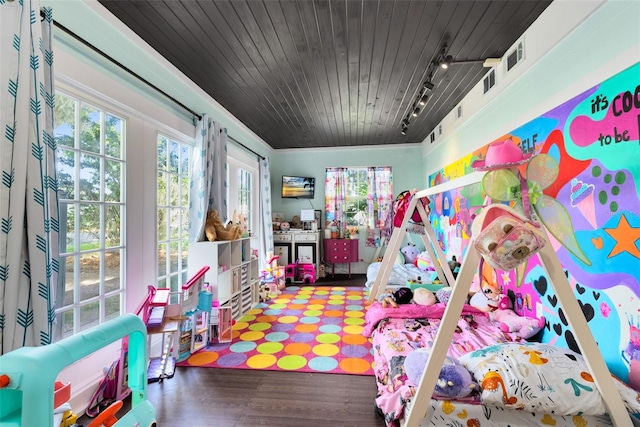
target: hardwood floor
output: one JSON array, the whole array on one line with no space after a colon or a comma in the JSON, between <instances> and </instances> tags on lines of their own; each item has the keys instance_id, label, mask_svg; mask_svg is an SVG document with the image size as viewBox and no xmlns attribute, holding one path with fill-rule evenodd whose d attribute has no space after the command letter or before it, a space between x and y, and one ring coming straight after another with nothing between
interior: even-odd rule
<instances>
[{"instance_id":1,"label":"hardwood floor","mask_svg":"<svg viewBox=\"0 0 640 427\"><path fill-rule=\"evenodd\" d=\"M256 426L281 427L338 426L368 427L385 426L384 420L376 413L374 403L376 388L374 376L366 376L227 369L201 368L182 368L178 367L173 378L148 385L148 398L157 411L158 426L175 426L252 427ZM335 285L364 286L365 275L352 275L351 279L337 274L335 279L326 278L319 281L316 286ZM79 422L86 426L90 420L84 416Z\"/></svg>"}]
</instances>

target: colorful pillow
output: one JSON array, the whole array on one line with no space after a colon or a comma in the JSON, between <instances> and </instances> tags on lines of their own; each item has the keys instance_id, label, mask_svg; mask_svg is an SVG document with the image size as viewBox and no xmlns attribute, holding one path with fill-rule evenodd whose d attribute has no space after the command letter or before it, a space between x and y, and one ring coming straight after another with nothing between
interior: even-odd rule
<instances>
[{"instance_id":1,"label":"colorful pillow","mask_svg":"<svg viewBox=\"0 0 640 427\"><path fill-rule=\"evenodd\" d=\"M575 414L600 415L606 413L606 408L582 355L567 349L539 343L507 343L490 346L464 355L458 359L473 375L481 386L483 403L491 405L536 412L552 412L558 415L571 415ZM623 398L625 404L630 413L640 413L640 394L614 377L614 381Z\"/></svg>"}]
</instances>

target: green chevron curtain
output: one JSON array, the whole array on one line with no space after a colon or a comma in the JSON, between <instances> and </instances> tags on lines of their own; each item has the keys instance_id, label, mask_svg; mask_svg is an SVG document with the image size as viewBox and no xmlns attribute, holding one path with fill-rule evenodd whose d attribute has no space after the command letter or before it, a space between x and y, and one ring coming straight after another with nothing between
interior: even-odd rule
<instances>
[{"instance_id":1,"label":"green chevron curtain","mask_svg":"<svg viewBox=\"0 0 640 427\"><path fill-rule=\"evenodd\" d=\"M21 347L44 345L52 342L53 323L55 318L53 293L58 275L58 217L57 180L55 169L55 146L53 140L53 109L54 105L52 35L52 11L44 8L42 16L38 0L0 0L0 124L0 165L1 169L0 200L0 355Z\"/></svg>"}]
</instances>

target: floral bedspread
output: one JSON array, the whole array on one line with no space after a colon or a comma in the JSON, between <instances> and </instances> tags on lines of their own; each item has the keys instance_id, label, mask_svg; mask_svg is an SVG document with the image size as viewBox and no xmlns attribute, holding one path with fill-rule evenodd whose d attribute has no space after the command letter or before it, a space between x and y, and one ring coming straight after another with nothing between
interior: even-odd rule
<instances>
[{"instance_id":1,"label":"floral bedspread","mask_svg":"<svg viewBox=\"0 0 640 427\"><path fill-rule=\"evenodd\" d=\"M432 348L444 310L436 307L432 309L429 317L401 317L395 309L388 309L390 317L383 317L384 311L374 303L367 314L367 324L372 327L372 342L375 361L375 373L378 390L376 400L376 404L383 413L388 426L395 426L403 416L405 404L415 391L413 386L407 384L407 378L404 369L405 356L418 347ZM503 332L489 320L488 316L466 304L459 318L452 343L447 354L453 358L495 343L517 341L516 334ZM379 316L379 321L374 321Z\"/></svg>"}]
</instances>

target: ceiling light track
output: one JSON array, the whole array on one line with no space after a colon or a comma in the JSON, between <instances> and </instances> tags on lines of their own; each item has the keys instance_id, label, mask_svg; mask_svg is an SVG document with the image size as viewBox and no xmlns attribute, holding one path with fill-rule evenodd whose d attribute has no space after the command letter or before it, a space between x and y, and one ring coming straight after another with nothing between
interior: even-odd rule
<instances>
[{"instance_id":1,"label":"ceiling light track","mask_svg":"<svg viewBox=\"0 0 640 427\"><path fill-rule=\"evenodd\" d=\"M403 119L401 123L401 134L406 136L411 118L416 118L421 111L423 111L429 97L428 93L434 90L435 86L432 80L435 71L439 69L447 70L451 65L464 64L469 64L482 63L485 68L495 67L501 63L501 58L474 59L468 60L454 60L453 56L448 54L448 46L445 42L440 52L436 58L429 66L427 79L422 85L409 111Z\"/></svg>"}]
</instances>

